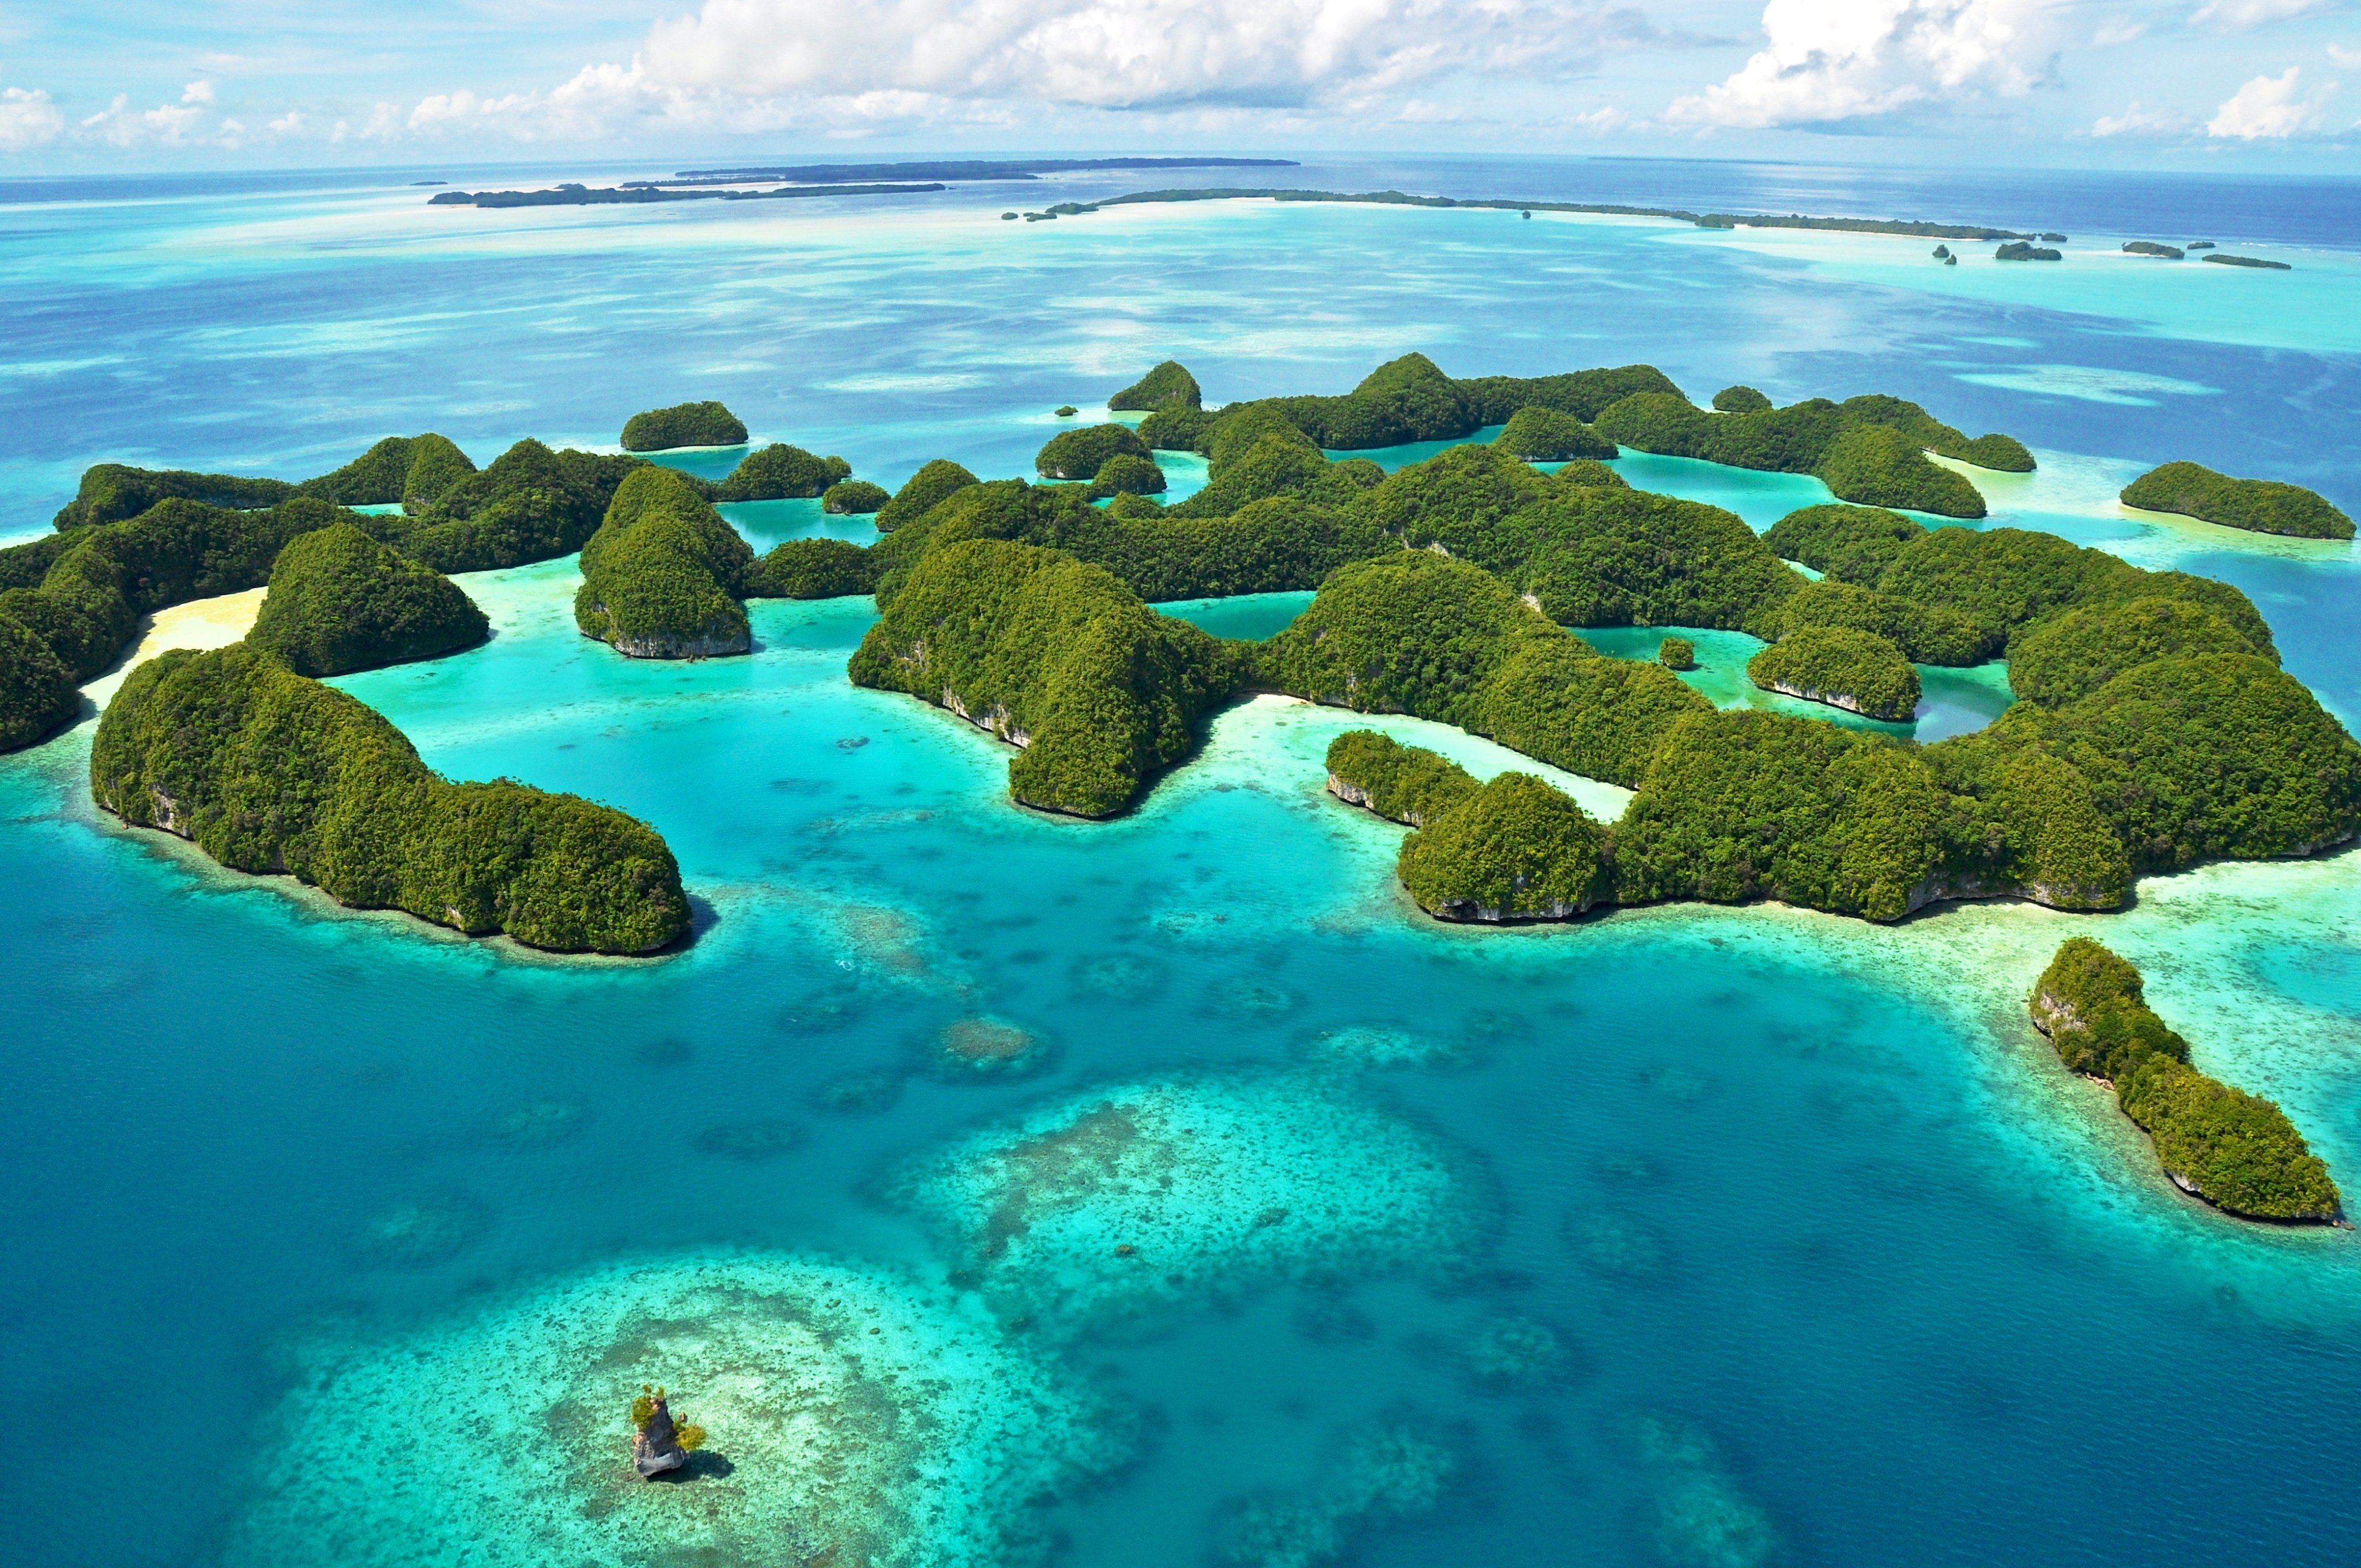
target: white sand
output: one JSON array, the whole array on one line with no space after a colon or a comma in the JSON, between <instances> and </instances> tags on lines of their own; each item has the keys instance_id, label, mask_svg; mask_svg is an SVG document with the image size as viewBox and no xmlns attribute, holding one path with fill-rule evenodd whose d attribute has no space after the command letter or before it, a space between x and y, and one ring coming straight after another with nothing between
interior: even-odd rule
<instances>
[{"instance_id":1,"label":"white sand","mask_svg":"<svg viewBox=\"0 0 2361 1568\"><path fill-rule=\"evenodd\" d=\"M176 649L212 650L241 641L254 624L268 589L260 588L184 603L164 609L144 620L138 641L125 659L81 689L103 710L131 670L163 652Z\"/></svg>"}]
</instances>

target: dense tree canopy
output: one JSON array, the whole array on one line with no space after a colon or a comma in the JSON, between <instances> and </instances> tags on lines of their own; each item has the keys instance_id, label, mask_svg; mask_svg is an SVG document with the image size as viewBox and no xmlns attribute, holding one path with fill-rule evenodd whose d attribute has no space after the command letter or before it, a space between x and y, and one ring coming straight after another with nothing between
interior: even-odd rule
<instances>
[{"instance_id":1,"label":"dense tree canopy","mask_svg":"<svg viewBox=\"0 0 2361 1568\"><path fill-rule=\"evenodd\" d=\"M2233 478L2191 462L2173 462L2146 473L2120 493L2125 506L2187 515L2222 525L2267 533L2327 539L2353 539L2356 531L2352 519L2313 490L2277 481Z\"/></svg>"},{"instance_id":2,"label":"dense tree canopy","mask_svg":"<svg viewBox=\"0 0 2361 1568\"><path fill-rule=\"evenodd\" d=\"M719 400L686 402L636 413L624 425L620 443L627 452L642 452L697 446L732 446L748 441L748 428Z\"/></svg>"},{"instance_id":3,"label":"dense tree canopy","mask_svg":"<svg viewBox=\"0 0 2361 1568\"><path fill-rule=\"evenodd\" d=\"M127 822L177 832L228 868L257 873L287 872L355 908L393 908L478 936L504 931L522 943L557 950L640 954L667 946L687 932L690 913L672 853L652 828L613 809L515 784L450 784L429 771L399 730L355 698L293 673L264 651L243 644L209 652L170 652L134 671L107 708L92 748L93 795Z\"/></svg>"},{"instance_id":4,"label":"dense tree canopy","mask_svg":"<svg viewBox=\"0 0 2361 1568\"><path fill-rule=\"evenodd\" d=\"M268 596L246 641L276 655L298 674L318 677L444 655L482 642L489 632L487 617L455 583L434 569L404 558L348 522L297 535L280 551L271 571Z\"/></svg>"}]
</instances>

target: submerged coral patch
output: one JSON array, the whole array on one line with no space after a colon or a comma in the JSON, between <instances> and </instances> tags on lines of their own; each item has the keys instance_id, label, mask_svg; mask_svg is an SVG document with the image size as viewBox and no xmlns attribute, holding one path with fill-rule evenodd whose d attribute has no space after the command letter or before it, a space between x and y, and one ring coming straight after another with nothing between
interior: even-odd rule
<instances>
[{"instance_id":1,"label":"submerged coral patch","mask_svg":"<svg viewBox=\"0 0 2361 1568\"><path fill-rule=\"evenodd\" d=\"M1313 1059L1376 1068L1406 1067L1441 1068L1466 1065L1474 1053L1466 1044L1383 1025L1353 1025L1322 1032L1304 1044L1303 1054Z\"/></svg>"},{"instance_id":2,"label":"submerged coral patch","mask_svg":"<svg viewBox=\"0 0 2361 1568\"><path fill-rule=\"evenodd\" d=\"M1378 1420L1351 1433L1319 1486L1300 1494L1255 1497L1235 1505L1220 1534L1220 1560L1249 1568L1313 1568L1344 1557L1358 1535L1383 1522L1415 1519L1433 1513L1456 1478L1462 1464L1451 1446L1413 1420L1394 1418Z\"/></svg>"},{"instance_id":3,"label":"submerged coral patch","mask_svg":"<svg viewBox=\"0 0 2361 1568\"><path fill-rule=\"evenodd\" d=\"M506 1568L679 1563L884 1563L958 1568L1032 1561L1045 1550L1025 1506L1125 1453L1119 1422L976 1313L887 1273L785 1256L720 1255L614 1265L500 1303L411 1339L316 1351L280 1414L282 1445L268 1458L226 1557L237 1568L331 1562ZM631 1466L630 1404L643 1384L661 1384L707 1434L696 1464L663 1484L644 1483ZM439 1435L422 1442L422 1418L443 1424Z\"/></svg>"},{"instance_id":4,"label":"submerged coral patch","mask_svg":"<svg viewBox=\"0 0 2361 1568\"><path fill-rule=\"evenodd\" d=\"M463 1193L445 1193L398 1205L372 1218L363 1228L358 1243L363 1257L371 1264L392 1267L426 1268L446 1262L472 1245L490 1226L493 1212L482 1201Z\"/></svg>"},{"instance_id":5,"label":"submerged coral patch","mask_svg":"<svg viewBox=\"0 0 2361 1568\"><path fill-rule=\"evenodd\" d=\"M931 1058L935 1066L956 1077L997 1076L1022 1072L1039 1064L1046 1055L1046 1043L1040 1035L1001 1018L988 1015L974 1015L955 1020L936 1033Z\"/></svg>"},{"instance_id":6,"label":"submerged coral patch","mask_svg":"<svg viewBox=\"0 0 2361 1568\"><path fill-rule=\"evenodd\" d=\"M889 1197L933 1230L996 1311L1070 1334L1193 1298L1226 1295L1269 1277L1331 1278L1404 1268L1449 1268L1489 1239L1492 1208L1467 1160L1447 1144L1364 1097L1335 1073L1302 1071L1231 1076L1191 1075L1090 1092L974 1135L902 1171L888 1185Z\"/></svg>"},{"instance_id":7,"label":"submerged coral patch","mask_svg":"<svg viewBox=\"0 0 2361 1568\"><path fill-rule=\"evenodd\" d=\"M1679 1417L1649 1411L1628 1418L1623 1436L1647 1486L1641 1521L1643 1533L1657 1557L1676 1568L1760 1568L1784 1556L1780 1535L1767 1512L1733 1475L1710 1434Z\"/></svg>"},{"instance_id":8,"label":"submerged coral patch","mask_svg":"<svg viewBox=\"0 0 2361 1568\"><path fill-rule=\"evenodd\" d=\"M699 1153L742 1163L759 1163L778 1157L798 1147L804 1142L804 1130L795 1123L774 1118L717 1124L697 1133L693 1143Z\"/></svg>"}]
</instances>

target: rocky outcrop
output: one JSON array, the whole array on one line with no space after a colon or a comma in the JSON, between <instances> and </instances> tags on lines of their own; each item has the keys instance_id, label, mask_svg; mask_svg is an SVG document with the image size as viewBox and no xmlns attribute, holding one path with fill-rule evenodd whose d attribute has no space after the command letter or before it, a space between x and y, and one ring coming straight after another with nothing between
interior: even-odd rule
<instances>
[{"instance_id":1,"label":"rocky outcrop","mask_svg":"<svg viewBox=\"0 0 2361 1568\"><path fill-rule=\"evenodd\" d=\"M669 1413L664 1396L653 1396L648 1419L636 1429L632 1442L633 1466L645 1480L686 1466L688 1455L678 1441L677 1429Z\"/></svg>"},{"instance_id":2,"label":"rocky outcrop","mask_svg":"<svg viewBox=\"0 0 2361 1568\"><path fill-rule=\"evenodd\" d=\"M641 637L616 634L609 644L619 652L633 658L648 659L689 660L749 653L752 646L751 630L741 630L688 636L658 634ZM606 641L590 632L585 632L595 640Z\"/></svg>"}]
</instances>

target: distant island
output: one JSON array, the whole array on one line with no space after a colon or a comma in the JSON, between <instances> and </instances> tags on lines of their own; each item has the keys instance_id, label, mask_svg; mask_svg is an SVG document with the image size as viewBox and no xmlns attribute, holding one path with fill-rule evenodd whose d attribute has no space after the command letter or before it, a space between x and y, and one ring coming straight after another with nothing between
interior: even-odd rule
<instances>
[{"instance_id":1,"label":"distant island","mask_svg":"<svg viewBox=\"0 0 2361 1568\"><path fill-rule=\"evenodd\" d=\"M1041 174L1104 170L1211 168L1269 168L1300 166L1293 159L1221 157L1137 157L1103 159L969 159L900 162L781 165L680 170L668 181L626 181L625 187L704 183L743 183L771 181L802 183L884 181L992 181L1038 179Z\"/></svg>"},{"instance_id":2,"label":"distant island","mask_svg":"<svg viewBox=\"0 0 2361 1568\"><path fill-rule=\"evenodd\" d=\"M2292 270L2290 265L2286 263L2230 254L2213 250L2199 258L2204 262L2249 269L2282 270Z\"/></svg>"},{"instance_id":3,"label":"distant island","mask_svg":"<svg viewBox=\"0 0 2361 1568\"><path fill-rule=\"evenodd\" d=\"M594 188L568 182L551 189L530 191L441 192L428 200L431 205L505 208L655 203L701 200L751 200L898 195L938 192L948 188L940 183L845 184L787 187L763 191L681 190L638 186Z\"/></svg>"},{"instance_id":4,"label":"distant island","mask_svg":"<svg viewBox=\"0 0 2361 1568\"><path fill-rule=\"evenodd\" d=\"M1788 228L1970 240L2064 240L2063 235L2040 235L1987 226L1924 221L1790 214L1700 213L1680 208L1522 199L1471 199L1415 195L1391 190L1358 193L1301 189L1207 187L1140 192L1054 208L1056 212L1076 214L1131 204L1258 199L1284 203L1330 203L1488 210L1540 211L1673 219L1708 228Z\"/></svg>"}]
</instances>

